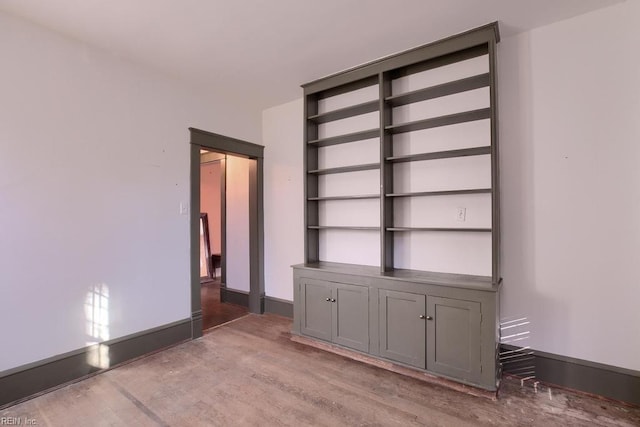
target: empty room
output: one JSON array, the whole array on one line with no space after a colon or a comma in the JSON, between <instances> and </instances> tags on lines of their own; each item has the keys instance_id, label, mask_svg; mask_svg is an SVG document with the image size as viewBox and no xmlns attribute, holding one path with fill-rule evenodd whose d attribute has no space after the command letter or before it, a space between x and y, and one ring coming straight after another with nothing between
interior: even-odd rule
<instances>
[{"instance_id":1,"label":"empty room","mask_svg":"<svg viewBox=\"0 0 640 427\"><path fill-rule=\"evenodd\" d=\"M640 2L633 0L372 0L174 1L1 0L0 13L0 425L293 425L410 425L459 426L491 425L640 426L640 149Z\"/></svg>"}]
</instances>

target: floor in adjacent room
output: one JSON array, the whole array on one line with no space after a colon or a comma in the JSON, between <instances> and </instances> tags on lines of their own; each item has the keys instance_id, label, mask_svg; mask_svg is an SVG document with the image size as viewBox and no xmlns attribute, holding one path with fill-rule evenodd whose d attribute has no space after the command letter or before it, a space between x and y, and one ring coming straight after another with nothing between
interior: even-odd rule
<instances>
[{"instance_id":1,"label":"floor in adjacent room","mask_svg":"<svg viewBox=\"0 0 640 427\"><path fill-rule=\"evenodd\" d=\"M220 278L218 278L201 282L201 301L203 317L203 331L228 322L244 316L248 314L248 308L234 304L221 302L220 293Z\"/></svg>"},{"instance_id":2,"label":"floor in adjacent room","mask_svg":"<svg viewBox=\"0 0 640 427\"><path fill-rule=\"evenodd\" d=\"M29 419L42 426L92 425L134 426L228 426L243 425L340 426L363 425L396 426L512 426L516 425L557 426L640 426L640 409L602 399L540 386L537 391L512 379L505 379L497 401L465 394L391 372L293 342L288 338L292 320L277 316L252 314L204 333L203 338L179 345L1 411L0 417L20 417L24 426Z\"/></svg>"}]
</instances>

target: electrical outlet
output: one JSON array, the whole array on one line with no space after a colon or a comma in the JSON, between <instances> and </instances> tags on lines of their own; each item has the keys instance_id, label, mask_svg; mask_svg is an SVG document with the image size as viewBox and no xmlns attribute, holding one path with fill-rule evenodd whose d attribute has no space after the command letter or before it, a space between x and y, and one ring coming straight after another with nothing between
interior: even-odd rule
<instances>
[{"instance_id":1,"label":"electrical outlet","mask_svg":"<svg viewBox=\"0 0 640 427\"><path fill-rule=\"evenodd\" d=\"M180 202L179 211L180 214L183 215L187 215L189 211L189 207L187 203L185 202Z\"/></svg>"},{"instance_id":2,"label":"electrical outlet","mask_svg":"<svg viewBox=\"0 0 640 427\"><path fill-rule=\"evenodd\" d=\"M464 222L466 219L466 208L462 207L458 207L456 211L456 220L460 222Z\"/></svg>"}]
</instances>

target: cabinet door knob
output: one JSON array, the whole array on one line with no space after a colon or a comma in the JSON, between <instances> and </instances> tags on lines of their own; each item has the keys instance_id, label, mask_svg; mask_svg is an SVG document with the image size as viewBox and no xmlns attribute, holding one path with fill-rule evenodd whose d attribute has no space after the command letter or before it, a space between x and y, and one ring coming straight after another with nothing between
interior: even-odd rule
<instances>
[{"instance_id":1,"label":"cabinet door knob","mask_svg":"<svg viewBox=\"0 0 640 427\"><path fill-rule=\"evenodd\" d=\"M336 302L336 299L331 299L331 302Z\"/></svg>"},{"instance_id":2,"label":"cabinet door knob","mask_svg":"<svg viewBox=\"0 0 640 427\"><path fill-rule=\"evenodd\" d=\"M431 320L434 319L430 316L420 315L419 318L422 319Z\"/></svg>"},{"instance_id":3,"label":"cabinet door knob","mask_svg":"<svg viewBox=\"0 0 640 427\"><path fill-rule=\"evenodd\" d=\"M326 298L327 303L328 302L331 302L331 298Z\"/></svg>"}]
</instances>

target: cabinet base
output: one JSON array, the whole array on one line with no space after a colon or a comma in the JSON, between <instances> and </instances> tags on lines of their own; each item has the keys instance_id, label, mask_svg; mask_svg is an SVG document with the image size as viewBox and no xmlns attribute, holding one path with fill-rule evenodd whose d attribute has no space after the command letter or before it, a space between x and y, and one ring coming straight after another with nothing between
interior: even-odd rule
<instances>
[{"instance_id":1,"label":"cabinet base","mask_svg":"<svg viewBox=\"0 0 640 427\"><path fill-rule=\"evenodd\" d=\"M326 342L294 334L290 335L292 341L336 354L357 361L361 362L420 380L430 384L438 385L474 396L486 398L495 401L498 396L498 391L492 391L483 389L444 378L422 371L354 351Z\"/></svg>"}]
</instances>

